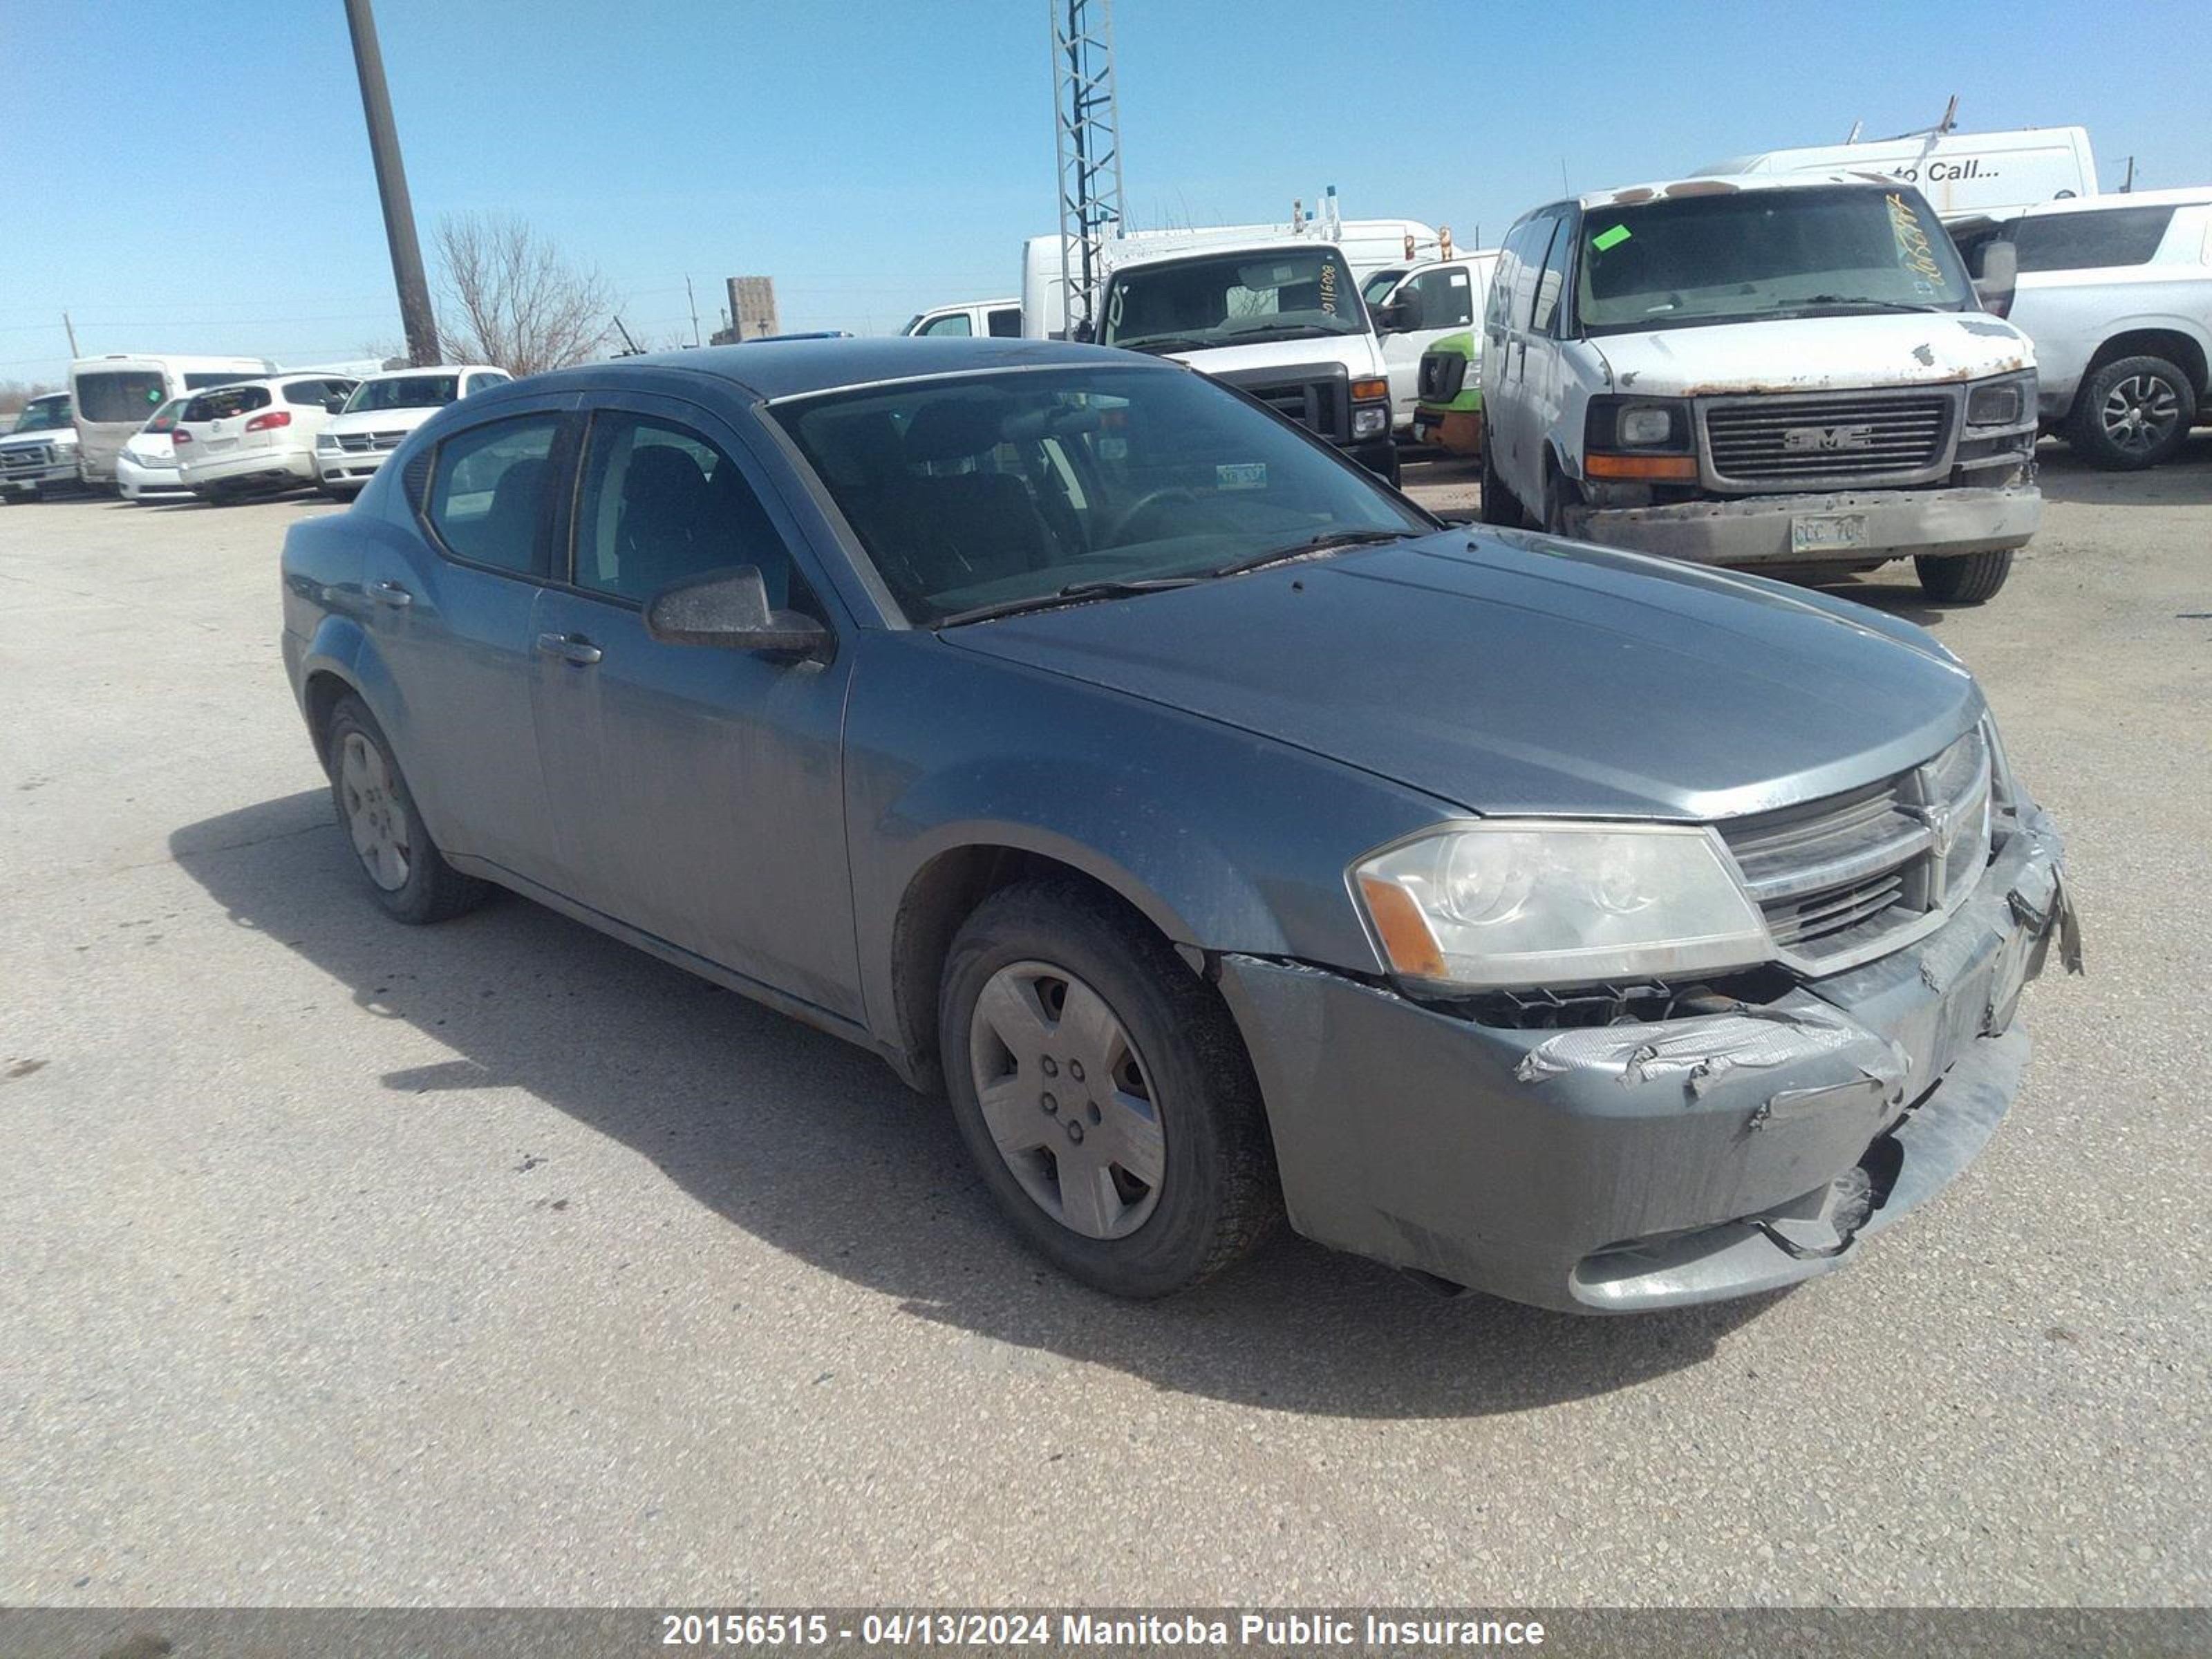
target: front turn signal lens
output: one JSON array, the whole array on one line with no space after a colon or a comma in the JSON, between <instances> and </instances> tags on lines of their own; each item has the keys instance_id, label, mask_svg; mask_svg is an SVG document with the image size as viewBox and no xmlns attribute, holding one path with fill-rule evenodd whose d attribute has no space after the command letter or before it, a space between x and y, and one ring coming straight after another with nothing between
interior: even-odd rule
<instances>
[{"instance_id":1,"label":"front turn signal lens","mask_svg":"<svg viewBox=\"0 0 2212 1659\"><path fill-rule=\"evenodd\" d=\"M1634 455L1594 453L1585 457L1584 471L1588 477L1613 480L1675 481L1694 482L1698 477L1698 462L1694 456Z\"/></svg>"},{"instance_id":2,"label":"front turn signal lens","mask_svg":"<svg viewBox=\"0 0 2212 1659\"><path fill-rule=\"evenodd\" d=\"M1388 379L1364 379L1352 381L1350 390L1353 401L1370 401L1387 398L1390 394Z\"/></svg>"}]
</instances>

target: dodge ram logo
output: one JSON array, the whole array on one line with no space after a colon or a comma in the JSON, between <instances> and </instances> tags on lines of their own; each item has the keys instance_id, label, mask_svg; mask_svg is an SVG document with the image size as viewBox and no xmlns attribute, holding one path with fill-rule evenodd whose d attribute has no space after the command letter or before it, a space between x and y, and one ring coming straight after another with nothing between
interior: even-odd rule
<instances>
[{"instance_id":1,"label":"dodge ram logo","mask_svg":"<svg viewBox=\"0 0 2212 1659\"><path fill-rule=\"evenodd\" d=\"M1812 426L1785 428L1782 434L1784 450L1792 453L1824 452L1865 450L1873 447L1876 429L1870 424L1835 426Z\"/></svg>"}]
</instances>

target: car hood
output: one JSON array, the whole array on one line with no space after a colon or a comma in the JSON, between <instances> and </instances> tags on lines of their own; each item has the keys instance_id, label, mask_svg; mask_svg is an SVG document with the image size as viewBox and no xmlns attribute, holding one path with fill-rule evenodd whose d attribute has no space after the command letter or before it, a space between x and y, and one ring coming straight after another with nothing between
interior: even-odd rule
<instances>
[{"instance_id":1,"label":"car hood","mask_svg":"<svg viewBox=\"0 0 2212 1659\"><path fill-rule=\"evenodd\" d=\"M412 431L448 405L437 404L399 407L342 414L330 417L321 429L325 433L346 434L368 432Z\"/></svg>"},{"instance_id":2,"label":"car hood","mask_svg":"<svg viewBox=\"0 0 2212 1659\"><path fill-rule=\"evenodd\" d=\"M1361 332L1330 337L1317 336L1217 346L1186 351L1156 354L1217 376L1233 378L1254 372L1291 368L1340 367L1352 377L1380 374L1375 336Z\"/></svg>"},{"instance_id":3,"label":"car hood","mask_svg":"<svg viewBox=\"0 0 2212 1659\"><path fill-rule=\"evenodd\" d=\"M160 433L141 433L134 434L124 446L121 453L129 455L135 464L149 466L167 467L177 465L173 437L167 431Z\"/></svg>"},{"instance_id":4,"label":"car hood","mask_svg":"<svg viewBox=\"0 0 2212 1659\"><path fill-rule=\"evenodd\" d=\"M1615 390L1658 396L1697 396L1768 392L1803 392L1957 382L2033 367L2033 349L2027 336L2002 319L1978 312L1789 319L1597 336L1591 340L1612 371Z\"/></svg>"},{"instance_id":5,"label":"car hood","mask_svg":"<svg viewBox=\"0 0 2212 1659\"><path fill-rule=\"evenodd\" d=\"M1453 531L1376 549L1311 559L1191 586L947 629L945 645L1142 697L1362 769L1474 812L1714 819L1816 798L1892 775L1929 757L1980 717L1983 698L1971 675L1921 629L1863 607L1771 582L1517 532Z\"/></svg>"},{"instance_id":6,"label":"car hood","mask_svg":"<svg viewBox=\"0 0 2212 1659\"><path fill-rule=\"evenodd\" d=\"M22 447L50 443L74 447L77 441L77 435L73 427L62 427L23 433L0 435L0 448Z\"/></svg>"}]
</instances>

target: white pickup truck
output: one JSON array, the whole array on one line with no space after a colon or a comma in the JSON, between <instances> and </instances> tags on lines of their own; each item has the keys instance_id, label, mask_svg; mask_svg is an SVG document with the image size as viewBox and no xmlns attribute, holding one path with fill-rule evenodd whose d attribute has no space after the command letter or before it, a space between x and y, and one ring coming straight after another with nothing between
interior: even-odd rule
<instances>
[{"instance_id":1,"label":"white pickup truck","mask_svg":"<svg viewBox=\"0 0 2212 1659\"><path fill-rule=\"evenodd\" d=\"M1395 484L1399 474L1389 374L1376 327L1362 298L1354 267L1334 242L1303 239L1224 246L1115 264L1100 304L1097 342L1180 360L1271 406Z\"/></svg>"},{"instance_id":2,"label":"white pickup truck","mask_svg":"<svg viewBox=\"0 0 2212 1659\"><path fill-rule=\"evenodd\" d=\"M1552 203L1522 217L1506 236L1483 326L1483 516L1697 562L1775 570L1856 570L1911 556L1923 589L1940 600L1978 603L1996 592L2040 519L2033 458L2038 404L2033 347L2021 329L1985 310L1954 246L1925 200L1910 186L1862 176L1680 179ZM1994 299L2011 288L2009 250L1986 277Z\"/></svg>"},{"instance_id":3,"label":"white pickup truck","mask_svg":"<svg viewBox=\"0 0 2212 1659\"><path fill-rule=\"evenodd\" d=\"M0 498L34 498L46 488L78 483L78 436L72 419L71 399L68 392L54 392L29 400L11 430L0 439Z\"/></svg>"}]
</instances>

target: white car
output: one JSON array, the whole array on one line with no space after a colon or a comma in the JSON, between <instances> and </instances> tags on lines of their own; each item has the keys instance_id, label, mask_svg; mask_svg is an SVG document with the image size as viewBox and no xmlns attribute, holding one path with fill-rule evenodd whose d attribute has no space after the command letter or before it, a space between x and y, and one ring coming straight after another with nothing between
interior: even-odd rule
<instances>
[{"instance_id":1,"label":"white car","mask_svg":"<svg viewBox=\"0 0 2212 1659\"><path fill-rule=\"evenodd\" d=\"M32 399L25 405L10 433L0 438L0 498L33 498L54 485L75 485L78 480L78 438L73 423L70 396L66 392L54 392Z\"/></svg>"},{"instance_id":2,"label":"white car","mask_svg":"<svg viewBox=\"0 0 2212 1659\"><path fill-rule=\"evenodd\" d=\"M1018 337L1022 332L1021 301L1018 296L996 300L961 303L936 307L917 314L899 331L902 337Z\"/></svg>"},{"instance_id":3,"label":"white car","mask_svg":"<svg viewBox=\"0 0 2212 1659\"><path fill-rule=\"evenodd\" d=\"M349 500L372 477L390 453L438 410L462 398L509 381L507 372L486 364L418 367L369 375L359 382L343 405L318 434L314 455L316 481L326 495Z\"/></svg>"},{"instance_id":4,"label":"white car","mask_svg":"<svg viewBox=\"0 0 2212 1659\"><path fill-rule=\"evenodd\" d=\"M191 396L170 433L184 485L204 501L221 504L248 493L301 488L315 483L314 441L336 407L358 384L350 378L319 374L279 375L211 388Z\"/></svg>"},{"instance_id":5,"label":"white car","mask_svg":"<svg viewBox=\"0 0 2212 1659\"><path fill-rule=\"evenodd\" d=\"M126 441L114 460L114 478L124 498L134 501L187 496L191 493L184 482L175 453L172 431L191 398L177 398L164 403L137 432Z\"/></svg>"},{"instance_id":6,"label":"white car","mask_svg":"<svg viewBox=\"0 0 2212 1659\"><path fill-rule=\"evenodd\" d=\"M2114 471L2154 465L2175 455L2212 402L2212 187L2124 193L2037 204L1998 225L1957 225L1953 234L1978 273L1996 243L2010 243L2016 255L2016 285L2007 318L2034 340L2042 422L2066 437L2075 452L2093 465Z\"/></svg>"}]
</instances>

